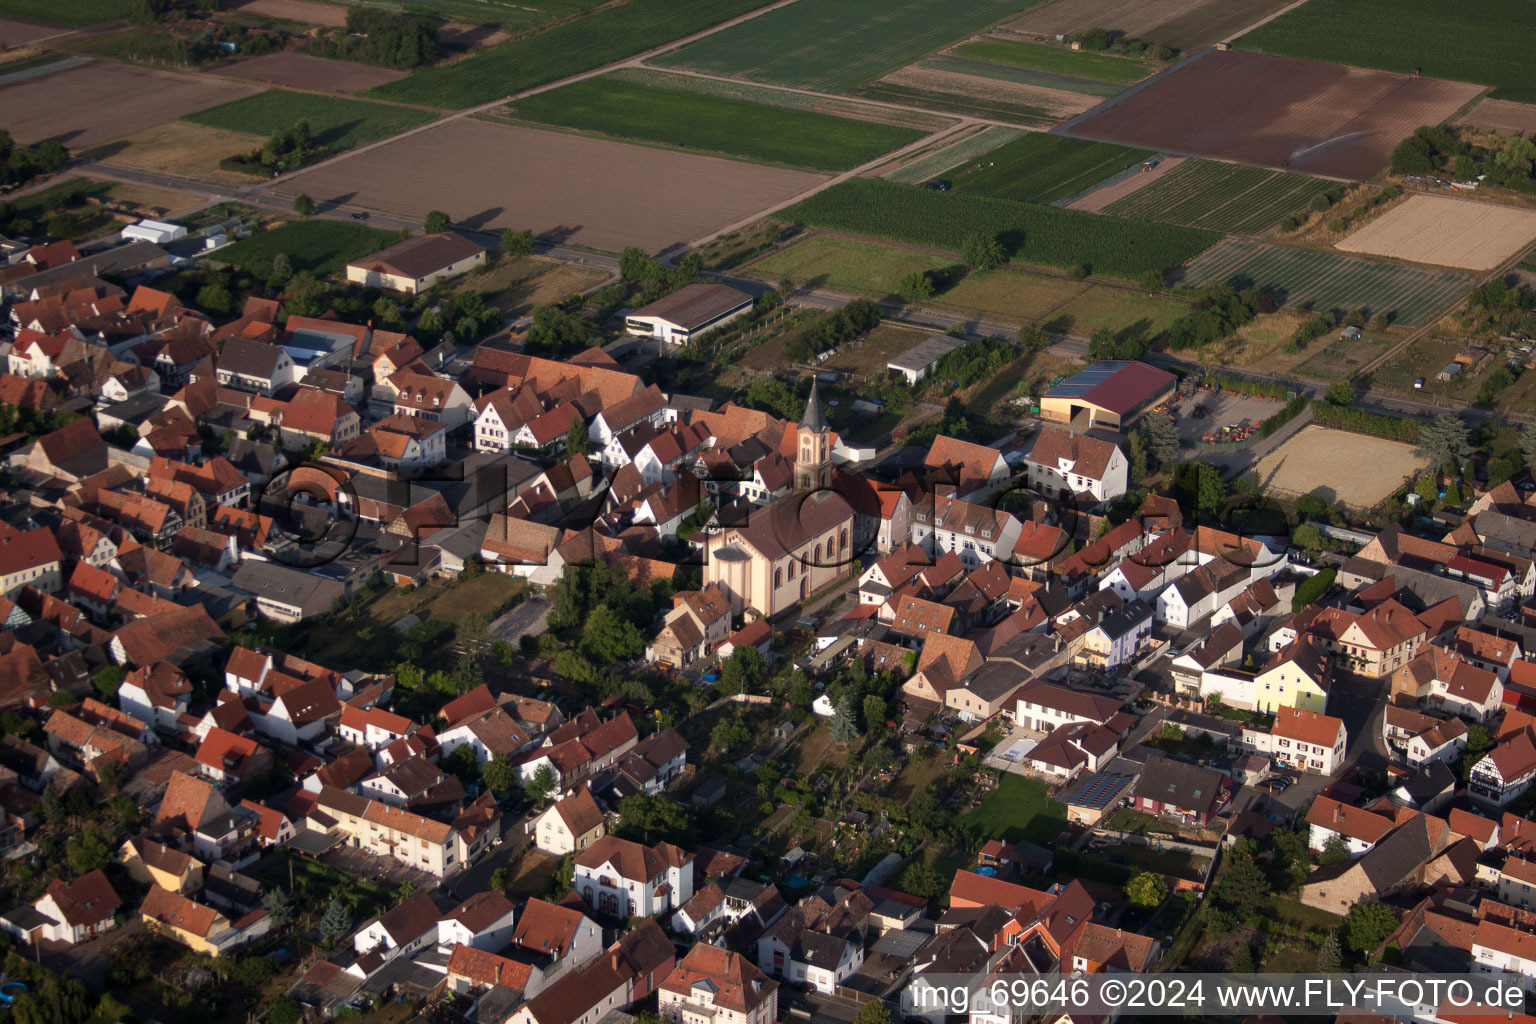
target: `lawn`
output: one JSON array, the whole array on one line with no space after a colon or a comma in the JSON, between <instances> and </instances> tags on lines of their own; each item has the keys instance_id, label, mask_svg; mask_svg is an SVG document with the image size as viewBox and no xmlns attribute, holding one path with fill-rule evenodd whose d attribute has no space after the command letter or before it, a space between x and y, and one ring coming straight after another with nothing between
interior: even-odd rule
<instances>
[{"instance_id":1,"label":"lawn","mask_svg":"<svg viewBox=\"0 0 1536 1024\"><path fill-rule=\"evenodd\" d=\"M308 856L283 849L247 873L267 886L275 886L288 889L291 870L296 909L325 904L332 898L340 898L358 919L367 919L390 907L395 901L396 891L392 887L368 880L356 874L324 864Z\"/></svg>"},{"instance_id":2,"label":"lawn","mask_svg":"<svg viewBox=\"0 0 1536 1024\"><path fill-rule=\"evenodd\" d=\"M474 291L484 294L487 304L513 315L525 312L536 306L553 304L602 283L608 276L597 269L566 264L534 256L513 259L502 259L486 270L465 276L456 283L454 291Z\"/></svg>"},{"instance_id":3,"label":"lawn","mask_svg":"<svg viewBox=\"0 0 1536 1024\"><path fill-rule=\"evenodd\" d=\"M1536 61L1532 61L1529 28L1533 14L1530 0L1483 0L1474 4L1447 4L1434 0L1311 0L1237 40L1240 48L1334 63L1405 73L1417 68L1427 77L1492 85L1494 97L1536 103Z\"/></svg>"},{"instance_id":4,"label":"lawn","mask_svg":"<svg viewBox=\"0 0 1536 1024\"><path fill-rule=\"evenodd\" d=\"M943 257L910 250L870 244L851 239L822 236L813 236L797 244L775 252L752 266L753 273L775 283L787 277L804 286L852 290L882 296L896 293L902 278L911 272L943 269L954 262Z\"/></svg>"},{"instance_id":5,"label":"lawn","mask_svg":"<svg viewBox=\"0 0 1536 1024\"><path fill-rule=\"evenodd\" d=\"M577 20L489 49L458 62L429 69L369 91L376 97L454 109L488 103L524 90L628 58L763 6L768 0L633 0L604 8Z\"/></svg>"},{"instance_id":6,"label":"lawn","mask_svg":"<svg viewBox=\"0 0 1536 1024\"><path fill-rule=\"evenodd\" d=\"M269 273L273 258L280 253L286 253L295 272L307 270L319 276L331 273L350 261L390 245L399 237L396 233L339 220L313 219L292 222L271 230L252 235L221 250L216 257L219 261L235 265L264 278Z\"/></svg>"},{"instance_id":7,"label":"lawn","mask_svg":"<svg viewBox=\"0 0 1536 1024\"><path fill-rule=\"evenodd\" d=\"M821 227L958 252L971 234L996 235L1009 257L1027 263L1064 267L1080 265L1092 273L1135 279L1151 272L1162 272L1190 260L1218 240L1214 233L1172 225L1143 223L1029 203L954 192L942 192L871 179L849 179L784 211L784 218Z\"/></svg>"},{"instance_id":8,"label":"lawn","mask_svg":"<svg viewBox=\"0 0 1536 1024\"><path fill-rule=\"evenodd\" d=\"M1133 83L1150 74L1154 67L1142 61L1082 51L1075 51L1066 46L992 38L985 38L958 46L952 51L956 56L990 63L1006 65L1045 72L1123 84Z\"/></svg>"},{"instance_id":9,"label":"lawn","mask_svg":"<svg viewBox=\"0 0 1536 1024\"><path fill-rule=\"evenodd\" d=\"M1153 155L1150 151L1044 133L1029 133L948 172L958 190L984 196L1028 202L1047 203L1074 196Z\"/></svg>"},{"instance_id":10,"label":"lawn","mask_svg":"<svg viewBox=\"0 0 1536 1024\"><path fill-rule=\"evenodd\" d=\"M183 120L210 127L270 136L285 130L301 119L308 121L315 143L331 150L342 150L392 136L434 119L430 112L354 99L272 89L267 91L188 115Z\"/></svg>"},{"instance_id":11,"label":"lawn","mask_svg":"<svg viewBox=\"0 0 1536 1024\"><path fill-rule=\"evenodd\" d=\"M691 88L692 80L683 76L656 76L648 82L602 75L512 103L510 110L520 119L748 160L814 170L839 171L855 167L924 136L924 131L875 123L706 94Z\"/></svg>"},{"instance_id":12,"label":"lawn","mask_svg":"<svg viewBox=\"0 0 1536 1024\"><path fill-rule=\"evenodd\" d=\"M130 0L0 0L0 17L17 17L38 22L76 27L87 26L127 16L132 6Z\"/></svg>"},{"instance_id":13,"label":"lawn","mask_svg":"<svg viewBox=\"0 0 1536 1024\"><path fill-rule=\"evenodd\" d=\"M977 807L960 818L960 825L986 839L1001 839L1009 843L1023 840L1041 844L1049 843L1059 835L1066 825L1065 805L1050 798L1044 782L1005 772L998 787L985 795Z\"/></svg>"},{"instance_id":14,"label":"lawn","mask_svg":"<svg viewBox=\"0 0 1536 1024\"><path fill-rule=\"evenodd\" d=\"M657 63L719 75L828 92L840 92L889 73L938 48L979 31L1032 5L1020 0L910 0L896 5L886 0L799 0L755 19L688 44Z\"/></svg>"}]
</instances>

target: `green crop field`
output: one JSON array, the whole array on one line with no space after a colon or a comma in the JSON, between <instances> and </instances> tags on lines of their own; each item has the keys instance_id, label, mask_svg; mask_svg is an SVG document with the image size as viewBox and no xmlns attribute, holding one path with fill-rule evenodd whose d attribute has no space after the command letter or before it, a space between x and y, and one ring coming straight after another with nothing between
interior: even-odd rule
<instances>
[{"instance_id":1,"label":"green crop field","mask_svg":"<svg viewBox=\"0 0 1536 1024\"><path fill-rule=\"evenodd\" d=\"M989 37L960 45L951 52L956 56L990 64L1002 64L1051 74L1091 79L1128 85L1148 76L1157 66L1134 59L1073 50L1066 46L1009 40Z\"/></svg>"},{"instance_id":2,"label":"green crop field","mask_svg":"<svg viewBox=\"0 0 1536 1024\"><path fill-rule=\"evenodd\" d=\"M1425 76L1494 86L1495 97L1536 103L1536 60L1532 59L1530 28L1535 11L1530 0L1479 0L1475 3L1446 4L1437 0L1311 0L1237 40L1244 49L1403 73L1417 66Z\"/></svg>"},{"instance_id":3,"label":"green crop field","mask_svg":"<svg viewBox=\"0 0 1536 1024\"><path fill-rule=\"evenodd\" d=\"M655 62L724 76L837 93L895 70L936 49L977 32L1032 5L1028 0L906 0L898 5L886 0L800 0L690 44Z\"/></svg>"},{"instance_id":4,"label":"green crop field","mask_svg":"<svg viewBox=\"0 0 1536 1024\"><path fill-rule=\"evenodd\" d=\"M1165 176L1108 205L1103 212L1116 216L1171 222L1233 234L1261 234L1275 227L1287 215L1305 213L1313 197L1342 187L1336 182L1209 160L1191 159L1170 171Z\"/></svg>"},{"instance_id":5,"label":"green crop field","mask_svg":"<svg viewBox=\"0 0 1536 1024\"><path fill-rule=\"evenodd\" d=\"M1022 68L1011 64L992 63L948 53L940 53L925 58L914 65L915 69L943 72L953 74L1105 97L1115 96L1124 91L1126 86L1120 83Z\"/></svg>"},{"instance_id":6,"label":"green crop field","mask_svg":"<svg viewBox=\"0 0 1536 1024\"><path fill-rule=\"evenodd\" d=\"M306 270L322 277L349 262L394 243L400 236L396 233L341 220L312 219L292 222L271 230L255 234L220 250L215 257L218 261L235 265L262 277L269 275L273 258L279 253L286 253L295 272Z\"/></svg>"},{"instance_id":7,"label":"green crop field","mask_svg":"<svg viewBox=\"0 0 1536 1024\"><path fill-rule=\"evenodd\" d=\"M1112 144L1041 133L1028 133L975 160L951 169L949 175L959 190L984 196L1030 202L1047 203L1078 194L1105 179L1150 157L1153 153Z\"/></svg>"},{"instance_id":8,"label":"green crop field","mask_svg":"<svg viewBox=\"0 0 1536 1024\"><path fill-rule=\"evenodd\" d=\"M1186 269L1186 284L1198 286L1220 279L1239 287L1254 287L1269 291L1286 306L1320 311L1364 309L1369 316L1389 312L1397 325L1419 326L1468 293L1471 280L1462 274L1372 261L1320 251L1230 239L1191 262Z\"/></svg>"},{"instance_id":9,"label":"green crop field","mask_svg":"<svg viewBox=\"0 0 1536 1024\"><path fill-rule=\"evenodd\" d=\"M430 112L361 100L273 89L188 115L183 120L215 128L269 135L285 130L298 120L303 119L309 122L313 138L320 145L332 150L341 150L392 136L435 118Z\"/></svg>"},{"instance_id":10,"label":"green crop field","mask_svg":"<svg viewBox=\"0 0 1536 1024\"><path fill-rule=\"evenodd\" d=\"M1020 135L1022 130L1001 126L987 126L956 141L945 144L936 149L924 153L916 159L882 175L889 180L909 184L915 184L934 177L954 167L995 149Z\"/></svg>"},{"instance_id":11,"label":"green crop field","mask_svg":"<svg viewBox=\"0 0 1536 1024\"><path fill-rule=\"evenodd\" d=\"M769 0L629 0L578 19L481 52L462 61L428 69L371 90L369 94L382 98L453 109L485 104L515 93L628 58L763 6Z\"/></svg>"},{"instance_id":12,"label":"green crop field","mask_svg":"<svg viewBox=\"0 0 1536 1024\"><path fill-rule=\"evenodd\" d=\"M0 17L17 17L48 24L55 24L74 27L87 26L127 16L132 8L130 0L0 0Z\"/></svg>"},{"instance_id":13,"label":"green crop field","mask_svg":"<svg viewBox=\"0 0 1536 1024\"><path fill-rule=\"evenodd\" d=\"M923 131L762 104L694 91L687 76L656 75L646 82L601 75L514 102L509 110L520 119L769 163L827 171L847 170L924 136Z\"/></svg>"},{"instance_id":14,"label":"green crop field","mask_svg":"<svg viewBox=\"0 0 1536 1024\"><path fill-rule=\"evenodd\" d=\"M1218 236L1198 229L1141 222L983 196L937 191L878 180L856 178L836 185L784 211L785 218L820 227L958 252L967 236L978 233L997 236L1011 258L1024 263L1064 267L1081 264L1094 273L1128 278L1181 265L1214 243Z\"/></svg>"}]
</instances>

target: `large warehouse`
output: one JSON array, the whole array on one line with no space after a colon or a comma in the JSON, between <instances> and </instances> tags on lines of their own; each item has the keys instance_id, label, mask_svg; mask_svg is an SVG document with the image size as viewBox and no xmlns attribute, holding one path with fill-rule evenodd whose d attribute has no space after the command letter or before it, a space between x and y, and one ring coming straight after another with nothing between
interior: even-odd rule
<instances>
[{"instance_id":1,"label":"large warehouse","mask_svg":"<svg viewBox=\"0 0 1536 1024\"><path fill-rule=\"evenodd\" d=\"M1172 397L1177 382L1172 374L1140 361L1109 360L1094 363L1047 392L1041 399L1041 417L1047 421L1071 425L1084 416L1086 421L1075 424L1082 429L1096 426L1114 430L1127 429L1148 409L1163 403Z\"/></svg>"}]
</instances>

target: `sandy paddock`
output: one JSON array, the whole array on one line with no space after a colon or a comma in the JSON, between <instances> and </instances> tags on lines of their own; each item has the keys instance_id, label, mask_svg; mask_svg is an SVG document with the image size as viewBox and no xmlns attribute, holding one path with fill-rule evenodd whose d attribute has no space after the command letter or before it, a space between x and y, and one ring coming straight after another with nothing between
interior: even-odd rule
<instances>
[{"instance_id":1,"label":"sandy paddock","mask_svg":"<svg viewBox=\"0 0 1536 1024\"><path fill-rule=\"evenodd\" d=\"M240 9L272 17L330 27L344 26L346 22L347 7L343 5L315 2L311 0L249 0L239 5Z\"/></svg>"},{"instance_id":2,"label":"sandy paddock","mask_svg":"<svg viewBox=\"0 0 1536 1024\"><path fill-rule=\"evenodd\" d=\"M1440 196L1415 195L1336 243L1340 250L1392 257L1416 262L1476 270L1492 270L1536 240L1536 211Z\"/></svg>"},{"instance_id":3,"label":"sandy paddock","mask_svg":"<svg viewBox=\"0 0 1536 1024\"><path fill-rule=\"evenodd\" d=\"M285 51L258 56L219 68L211 73L229 77L255 80L298 89L345 93L359 92L404 77L405 72L348 61L330 59L307 54Z\"/></svg>"},{"instance_id":4,"label":"sandy paddock","mask_svg":"<svg viewBox=\"0 0 1536 1024\"><path fill-rule=\"evenodd\" d=\"M1439 124L1481 93L1485 87L1256 53L1211 51L1073 126L1073 135L1174 152L1215 157L1350 180L1366 180L1388 164L1392 148L1421 124Z\"/></svg>"},{"instance_id":5,"label":"sandy paddock","mask_svg":"<svg viewBox=\"0 0 1536 1024\"><path fill-rule=\"evenodd\" d=\"M459 119L288 178L281 187L286 194L307 193L320 202L348 203L417 220L438 207L467 227L486 230L529 229L543 236L613 252L634 245L653 252L691 241L807 191L826 180L824 176L468 119Z\"/></svg>"},{"instance_id":6,"label":"sandy paddock","mask_svg":"<svg viewBox=\"0 0 1536 1024\"><path fill-rule=\"evenodd\" d=\"M1176 156L1163 159L1150 171L1134 173L1115 183L1093 191L1070 204L1068 208L1090 212L1101 212L1109 205L1155 182L1184 162L1186 158Z\"/></svg>"},{"instance_id":7,"label":"sandy paddock","mask_svg":"<svg viewBox=\"0 0 1536 1024\"><path fill-rule=\"evenodd\" d=\"M1341 501L1354 508L1372 508L1429 463L1427 459L1415 454L1412 445L1310 424L1260 461L1256 472L1262 489L1272 488L1287 495L1315 494L1329 501Z\"/></svg>"},{"instance_id":8,"label":"sandy paddock","mask_svg":"<svg viewBox=\"0 0 1536 1024\"><path fill-rule=\"evenodd\" d=\"M162 72L111 63L93 63L15 83L0 89L0 108L10 111L6 126L18 143L29 144L53 138L75 151L260 91L258 86L214 77Z\"/></svg>"}]
</instances>

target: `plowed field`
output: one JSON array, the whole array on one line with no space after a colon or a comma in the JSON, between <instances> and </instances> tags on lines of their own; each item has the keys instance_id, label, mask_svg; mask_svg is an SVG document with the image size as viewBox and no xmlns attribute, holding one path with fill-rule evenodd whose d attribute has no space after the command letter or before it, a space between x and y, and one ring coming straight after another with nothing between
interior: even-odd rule
<instances>
[{"instance_id":1,"label":"plowed field","mask_svg":"<svg viewBox=\"0 0 1536 1024\"><path fill-rule=\"evenodd\" d=\"M1411 261L1476 270L1492 270L1536 240L1536 211L1428 195L1416 195L1336 243L1341 250L1382 255Z\"/></svg>"}]
</instances>

